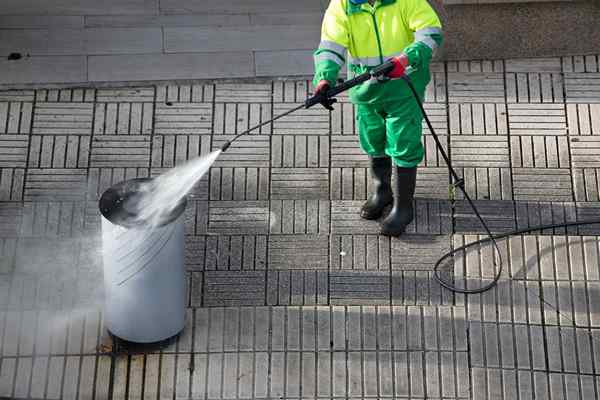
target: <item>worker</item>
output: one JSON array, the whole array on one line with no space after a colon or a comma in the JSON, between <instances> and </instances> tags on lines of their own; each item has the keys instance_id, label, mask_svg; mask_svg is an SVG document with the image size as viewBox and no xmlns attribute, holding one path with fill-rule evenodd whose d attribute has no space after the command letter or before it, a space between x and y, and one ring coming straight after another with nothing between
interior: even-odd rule
<instances>
[{"instance_id":1,"label":"worker","mask_svg":"<svg viewBox=\"0 0 600 400\"><path fill-rule=\"evenodd\" d=\"M347 61L349 79L391 59L395 67L382 79L372 79L350 90L350 99L356 107L356 118L361 149L369 155L374 188L361 210L361 217L372 220L380 218L388 205L393 203L393 207L381 225L381 233L390 236L400 236L414 218L413 202L416 180L416 167L423 160L424 150L421 139L422 129L422 114L406 82L401 79L409 68L411 80L423 102L426 84L430 81L429 65L433 52L442 42L441 22L426 0L331 0L324 16L319 47L314 53L315 73L313 83L316 95L323 94L336 83L340 69ZM396 166L395 196L391 187L392 164Z\"/></svg>"}]
</instances>

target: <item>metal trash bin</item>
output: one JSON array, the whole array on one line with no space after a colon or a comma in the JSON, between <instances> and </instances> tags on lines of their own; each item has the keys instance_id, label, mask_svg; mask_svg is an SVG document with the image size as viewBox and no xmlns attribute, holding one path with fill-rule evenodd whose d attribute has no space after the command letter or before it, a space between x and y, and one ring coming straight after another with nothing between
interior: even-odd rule
<instances>
[{"instance_id":1,"label":"metal trash bin","mask_svg":"<svg viewBox=\"0 0 600 400\"><path fill-rule=\"evenodd\" d=\"M99 206L102 217L102 249L104 269L105 299L104 321L108 332L120 339L137 343L152 343L169 339L184 329L186 306L186 286L184 256L184 219L183 214L186 204L185 197L167 217L163 218L157 226L153 227L136 218L135 204L140 195L141 184L149 182L152 178L138 178L117 183L104 192L99 202Z\"/></svg>"}]
</instances>

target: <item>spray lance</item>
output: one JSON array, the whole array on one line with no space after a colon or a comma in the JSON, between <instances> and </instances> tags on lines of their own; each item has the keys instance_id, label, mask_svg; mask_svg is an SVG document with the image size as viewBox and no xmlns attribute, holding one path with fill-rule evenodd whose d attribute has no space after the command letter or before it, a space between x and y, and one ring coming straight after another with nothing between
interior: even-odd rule
<instances>
[{"instance_id":1,"label":"spray lance","mask_svg":"<svg viewBox=\"0 0 600 400\"><path fill-rule=\"evenodd\" d=\"M456 189L460 190L483 228L487 236L481 239L456 248L442 255L435 264L433 270L436 281L442 286L453 292L465 294L473 294L485 292L497 285L501 277L503 266L502 257L498 241L511 236L549 229L563 228L583 225L600 224L600 218L554 224L548 224L535 226L494 235L464 187L464 181L456 172L431 123L421 100L409 76L410 70L401 79L405 81L420 109L435 142L438 151L446 163L452 179L449 187L450 199L454 200ZM454 257L457 253L482 244L489 244L494 248L496 256L492 258L492 263L495 269L495 273L488 283L475 288L460 287L444 278L440 273L440 267L445 261ZM384 82L387 78L387 74L393 70L394 66L390 60L364 73L343 82L323 93L319 93L309 98L302 104L271 119L253 127L239 134L222 146L221 151L225 152L231 144L242 136L261 127L286 116L303 108L307 109L317 104L321 104L329 110L333 110L333 105L336 101L335 96L360 84L372 79ZM578 328L594 328L590 326L574 325Z\"/></svg>"}]
</instances>

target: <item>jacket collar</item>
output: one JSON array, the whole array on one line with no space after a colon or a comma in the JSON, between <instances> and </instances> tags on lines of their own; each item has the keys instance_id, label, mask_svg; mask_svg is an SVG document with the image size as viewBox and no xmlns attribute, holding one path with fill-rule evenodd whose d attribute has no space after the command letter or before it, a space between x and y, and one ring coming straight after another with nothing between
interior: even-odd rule
<instances>
[{"instance_id":1,"label":"jacket collar","mask_svg":"<svg viewBox=\"0 0 600 400\"><path fill-rule=\"evenodd\" d=\"M366 11L367 11L366 7L370 6L369 5L365 3L366 4L355 4L353 3L349 0L347 0L347 6L346 11L347 15L352 15L359 12L364 9ZM375 7L376 7L388 5L396 2L396 0L378 0L379 5L376 2Z\"/></svg>"}]
</instances>

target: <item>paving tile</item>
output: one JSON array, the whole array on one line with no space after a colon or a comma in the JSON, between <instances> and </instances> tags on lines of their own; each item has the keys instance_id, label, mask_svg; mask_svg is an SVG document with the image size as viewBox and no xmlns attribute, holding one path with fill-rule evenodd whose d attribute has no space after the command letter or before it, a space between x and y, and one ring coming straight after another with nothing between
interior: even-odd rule
<instances>
[{"instance_id":1,"label":"paving tile","mask_svg":"<svg viewBox=\"0 0 600 400\"><path fill-rule=\"evenodd\" d=\"M31 123L33 115L33 104L29 102L21 102L17 100L20 98L28 98L23 94L20 95L14 92L5 92L5 100L10 100L5 102L0 102L0 134L29 134L31 130ZM9 101L14 99L16 101Z\"/></svg>"},{"instance_id":2,"label":"paving tile","mask_svg":"<svg viewBox=\"0 0 600 400\"><path fill-rule=\"evenodd\" d=\"M567 131L565 110L563 104L508 104L508 108L509 128L511 135L565 135Z\"/></svg>"},{"instance_id":3,"label":"paving tile","mask_svg":"<svg viewBox=\"0 0 600 400\"><path fill-rule=\"evenodd\" d=\"M432 103L441 103L440 105L446 102L446 93L447 89L446 80L445 67L444 63L440 62L432 62L430 65L431 82L426 86L425 97L426 101ZM432 107L437 108L435 104L431 104ZM426 103L426 110L429 105Z\"/></svg>"},{"instance_id":4,"label":"paving tile","mask_svg":"<svg viewBox=\"0 0 600 400\"><path fill-rule=\"evenodd\" d=\"M265 272L238 271L226 272L217 272L207 271L205 274L203 296L204 294L204 304L208 306L225 305L261 305L265 303Z\"/></svg>"},{"instance_id":5,"label":"paving tile","mask_svg":"<svg viewBox=\"0 0 600 400\"><path fill-rule=\"evenodd\" d=\"M330 113L328 110L316 108L306 109L302 109L290 115L284 117L273 122L273 133L279 135L328 135L330 132ZM280 103L273 103L273 115L276 116L282 114L300 104Z\"/></svg>"},{"instance_id":6,"label":"paving tile","mask_svg":"<svg viewBox=\"0 0 600 400\"><path fill-rule=\"evenodd\" d=\"M304 168L329 167L330 159L330 153L333 148L333 146L330 151L330 138L327 136L290 135L279 136L280 135L271 137L271 166L275 168L287 167Z\"/></svg>"},{"instance_id":7,"label":"paving tile","mask_svg":"<svg viewBox=\"0 0 600 400\"><path fill-rule=\"evenodd\" d=\"M533 227L545 224L554 224L572 221L577 219L576 214L577 211L574 203L547 202L543 201L536 202L534 201L519 201L515 203L517 223L517 228ZM556 234L573 233L578 230L574 227L569 228L559 228L543 230L541 234Z\"/></svg>"},{"instance_id":8,"label":"paving tile","mask_svg":"<svg viewBox=\"0 0 600 400\"><path fill-rule=\"evenodd\" d=\"M504 87L504 78L502 73L490 72L480 73L482 72L450 72L449 68L448 77L448 101L451 103L504 103L505 96Z\"/></svg>"},{"instance_id":9,"label":"paving tile","mask_svg":"<svg viewBox=\"0 0 600 400\"><path fill-rule=\"evenodd\" d=\"M122 28L137 27L178 27L201 26L231 26L248 25L250 22L250 16L241 14L222 14L190 14L168 15L139 15L85 16L85 26L91 28L99 28L118 27Z\"/></svg>"},{"instance_id":10,"label":"paving tile","mask_svg":"<svg viewBox=\"0 0 600 400\"><path fill-rule=\"evenodd\" d=\"M577 201L600 201L600 168L578 168L573 170L573 180L575 199Z\"/></svg>"},{"instance_id":11,"label":"paving tile","mask_svg":"<svg viewBox=\"0 0 600 400\"><path fill-rule=\"evenodd\" d=\"M528 168L569 168L570 164L569 144L567 138L563 136L554 136L518 135L512 136L511 134L510 141L511 165L517 168L523 167Z\"/></svg>"},{"instance_id":12,"label":"paving tile","mask_svg":"<svg viewBox=\"0 0 600 400\"><path fill-rule=\"evenodd\" d=\"M135 87L98 88L95 97L96 102L101 103L120 103L124 102L141 103L152 103L155 99L155 87L139 86ZM101 104L97 104L97 106L106 106Z\"/></svg>"},{"instance_id":13,"label":"paving tile","mask_svg":"<svg viewBox=\"0 0 600 400\"><path fill-rule=\"evenodd\" d=\"M283 80L281 81L273 82L273 103L302 103L310 96L314 89L310 80ZM338 97L338 101L342 101L346 97L342 94ZM289 109L293 108L295 104L288 104ZM297 107L300 104L296 104Z\"/></svg>"},{"instance_id":14,"label":"paving tile","mask_svg":"<svg viewBox=\"0 0 600 400\"><path fill-rule=\"evenodd\" d=\"M329 243L327 237L322 235L270 235L268 247L268 262L269 270L295 270L302 269L319 270L328 268Z\"/></svg>"},{"instance_id":15,"label":"paving tile","mask_svg":"<svg viewBox=\"0 0 600 400\"><path fill-rule=\"evenodd\" d=\"M0 136L0 168L23 168L26 166L27 158L27 149L29 145L29 137L26 135L12 135L4 134Z\"/></svg>"},{"instance_id":16,"label":"paving tile","mask_svg":"<svg viewBox=\"0 0 600 400\"><path fill-rule=\"evenodd\" d=\"M153 115L154 111L151 103L97 103L94 112L94 135L100 135L104 134L113 135L148 135L152 133L153 125Z\"/></svg>"},{"instance_id":17,"label":"paving tile","mask_svg":"<svg viewBox=\"0 0 600 400\"><path fill-rule=\"evenodd\" d=\"M170 102L168 103L157 103L155 111L154 132L157 134L169 135L186 134L210 134L212 125L212 108L210 104L206 103L178 103Z\"/></svg>"},{"instance_id":18,"label":"paving tile","mask_svg":"<svg viewBox=\"0 0 600 400\"><path fill-rule=\"evenodd\" d=\"M577 202L576 205L577 220L583 221L584 220L598 220L600 217L600 208L597 203L593 202ZM600 224L591 224L578 227L578 232L581 234L591 234L596 235L600 234Z\"/></svg>"},{"instance_id":19,"label":"paving tile","mask_svg":"<svg viewBox=\"0 0 600 400\"><path fill-rule=\"evenodd\" d=\"M271 104L265 103L247 103L243 102L239 103L233 101L226 103L215 103L214 108L214 121L212 129L214 134L238 134L264 123L266 124L252 131L255 134L270 134L271 130L272 124L267 122L271 119ZM223 97L236 94L233 90L229 91L221 90L221 94L217 88L217 95ZM253 99L241 97L240 100L247 101ZM255 92L251 92L246 94L251 96ZM243 96L244 92L239 94Z\"/></svg>"},{"instance_id":20,"label":"paving tile","mask_svg":"<svg viewBox=\"0 0 600 400\"><path fill-rule=\"evenodd\" d=\"M221 52L219 53L159 54L129 55L113 55L89 56L88 81L93 82L108 81L170 80L179 79L204 79L246 77L253 76L251 54L250 52ZM44 81L56 81L57 78L51 79L46 76ZM9 82L22 81L13 77ZM84 81L83 77L75 80ZM4 69L0 62L0 70Z\"/></svg>"},{"instance_id":21,"label":"paving tile","mask_svg":"<svg viewBox=\"0 0 600 400\"><path fill-rule=\"evenodd\" d=\"M561 57L562 67L562 72L600 72L598 69L597 56L593 55L577 55L575 56L571 56Z\"/></svg>"},{"instance_id":22,"label":"paving tile","mask_svg":"<svg viewBox=\"0 0 600 400\"><path fill-rule=\"evenodd\" d=\"M310 26L300 25L291 30L284 26L232 26L208 28L204 27L170 27L164 28L164 44L165 52L170 53L211 52L233 51L288 50L305 49L310 50L310 43L317 43L319 39L319 26Z\"/></svg>"},{"instance_id":23,"label":"paving tile","mask_svg":"<svg viewBox=\"0 0 600 400\"><path fill-rule=\"evenodd\" d=\"M339 269L345 270L349 269L354 270L373 270L388 271L390 267L390 240L387 236L369 235L331 235L330 267L332 270Z\"/></svg>"},{"instance_id":24,"label":"paving tile","mask_svg":"<svg viewBox=\"0 0 600 400\"><path fill-rule=\"evenodd\" d=\"M452 161L455 166L462 167L495 167L500 168L509 166L509 146L508 137L503 135L495 136L485 136L481 135L475 136L468 136L451 136L451 149Z\"/></svg>"},{"instance_id":25,"label":"paving tile","mask_svg":"<svg viewBox=\"0 0 600 400\"><path fill-rule=\"evenodd\" d=\"M15 168L0 168L0 201L21 201L22 199L23 190L25 173L25 169Z\"/></svg>"},{"instance_id":26,"label":"paving tile","mask_svg":"<svg viewBox=\"0 0 600 400\"><path fill-rule=\"evenodd\" d=\"M203 235L208 233L208 227L210 217L209 212L209 201L196 200L192 201L188 198L188 202L184 214L184 231L186 235Z\"/></svg>"},{"instance_id":27,"label":"paving tile","mask_svg":"<svg viewBox=\"0 0 600 400\"><path fill-rule=\"evenodd\" d=\"M504 135L508 133L507 122L507 112L505 104L483 103L477 103L455 104L453 103L448 105L451 135Z\"/></svg>"},{"instance_id":28,"label":"paving tile","mask_svg":"<svg viewBox=\"0 0 600 400\"><path fill-rule=\"evenodd\" d=\"M195 103L212 102L214 98L214 93L215 85L210 83L202 84L196 83L198 84L178 85L174 84L164 85L156 85L156 102L178 102L182 103L189 102Z\"/></svg>"},{"instance_id":29,"label":"paving tile","mask_svg":"<svg viewBox=\"0 0 600 400\"><path fill-rule=\"evenodd\" d=\"M329 275L329 293L330 303L336 305L361 305L390 304L390 280L389 273L376 271L358 271L331 271Z\"/></svg>"},{"instance_id":30,"label":"paving tile","mask_svg":"<svg viewBox=\"0 0 600 400\"><path fill-rule=\"evenodd\" d=\"M271 200L270 205L270 219L269 223L270 229L270 233L275 234L323 234L329 232L330 218L330 202L325 200Z\"/></svg>"},{"instance_id":31,"label":"paving tile","mask_svg":"<svg viewBox=\"0 0 600 400\"><path fill-rule=\"evenodd\" d=\"M508 201L475 200L474 202L484 220L493 232L501 232L511 230L515 228L515 213L513 203ZM457 232L483 232L483 228L466 201L462 200L456 203L454 216L455 220L455 228Z\"/></svg>"},{"instance_id":32,"label":"paving tile","mask_svg":"<svg viewBox=\"0 0 600 400\"><path fill-rule=\"evenodd\" d=\"M463 73L470 72L474 73L489 72L497 72L501 73L504 72L504 60L462 60L460 61L449 61L446 63L448 72L459 72Z\"/></svg>"},{"instance_id":33,"label":"paving tile","mask_svg":"<svg viewBox=\"0 0 600 400\"><path fill-rule=\"evenodd\" d=\"M35 92L35 100L38 102L54 102L67 103L71 102L76 103L88 102L89 103L94 102L96 94L96 89L90 88L80 88L70 89L37 89Z\"/></svg>"},{"instance_id":34,"label":"paving tile","mask_svg":"<svg viewBox=\"0 0 600 400\"><path fill-rule=\"evenodd\" d=\"M0 255L2 256L0 259L0 274L7 274L13 271L16 254L17 244L17 238L8 238L6 239L0 239Z\"/></svg>"},{"instance_id":35,"label":"paving tile","mask_svg":"<svg viewBox=\"0 0 600 400\"><path fill-rule=\"evenodd\" d=\"M565 100L568 103L598 103L600 100L600 73L596 72L583 73L571 72L564 73L565 81L565 91L566 95Z\"/></svg>"},{"instance_id":36,"label":"paving tile","mask_svg":"<svg viewBox=\"0 0 600 400\"><path fill-rule=\"evenodd\" d=\"M33 57L15 61L8 61L4 60L0 61L0 77L0 84L41 83L45 84L50 83L76 83L86 81L87 58L83 56L45 56L43 57Z\"/></svg>"},{"instance_id":37,"label":"paving tile","mask_svg":"<svg viewBox=\"0 0 600 400\"><path fill-rule=\"evenodd\" d=\"M416 235L404 235L398 238L391 239L391 266L392 270L432 270L436 261L445 253L450 251L450 243L449 236L445 235Z\"/></svg>"},{"instance_id":38,"label":"paving tile","mask_svg":"<svg viewBox=\"0 0 600 400\"><path fill-rule=\"evenodd\" d=\"M90 103L51 103L36 103L35 108L35 115L33 121L33 134L40 134L51 135L55 134L62 135L91 135L92 131L93 105Z\"/></svg>"},{"instance_id":39,"label":"paving tile","mask_svg":"<svg viewBox=\"0 0 600 400\"><path fill-rule=\"evenodd\" d=\"M423 135L422 139L424 147L424 157L422 161L419 166L422 167L446 167L446 163L440 153L436 142L432 135ZM449 141L449 136L442 136L440 139L440 143L444 151L448 155L450 152L448 146Z\"/></svg>"},{"instance_id":40,"label":"paving tile","mask_svg":"<svg viewBox=\"0 0 600 400\"><path fill-rule=\"evenodd\" d=\"M369 167L370 162L368 157L360 148L357 136L339 135L331 135L331 168L345 167L364 168Z\"/></svg>"},{"instance_id":41,"label":"paving tile","mask_svg":"<svg viewBox=\"0 0 600 400\"><path fill-rule=\"evenodd\" d=\"M264 0L258 3L254 3L250 4L241 0L229 0L219 4L207 5L200 1L167 0L160 3L160 11L165 14L186 13L194 12L214 14L229 13L234 9L239 13L250 13L252 14L261 13L267 10L271 13L275 13L310 12L318 12L323 11L321 3L317 0L311 0L302 5L282 4L268 0Z\"/></svg>"},{"instance_id":42,"label":"paving tile","mask_svg":"<svg viewBox=\"0 0 600 400\"><path fill-rule=\"evenodd\" d=\"M327 271L289 270L279 270L275 271L269 271L267 275L267 304L275 306L286 305L316 305L320 304L324 305L328 305L328 281L329 277Z\"/></svg>"},{"instance_id":43,"label":"paving tile","mask_svg":"<svg viewBox=\"0 0 600 400\"><path fill-rule=\"evenodd\" d=\"M87 199L96 201L100 199L105 190L116 184L129 179L148 177L148 168L112 168L108 167L106 168L90 168L88 173L87 186Z\"/></svg>"},{"instance_id":44,"label":"paving tile","mask_svg":"<svg viewBox=\"0 0 600 400\"><path fill-rule=\"evenodd\" d=\"M600 104L567 104L568 131L569 135L591 135L600 133Z\"/></svg>"},{"instance_id":45,"label":"paving tile","mask_svg":"<svg viewBox=\"0 0 600 400\"><path fill-rule=\"evenodd\" d=\"M470 168L461 168L462 172L459 173L464 181L464 185L465 189L471 198L485 200L512 200L512 183L510 169L504 168L468 167ZM464 195L460 189L456 188L454 190L457 199L464 199Z\"/></svg>"},{"instance_id":46,"label":"paving tile","mask_svg":"<svg viewBox=\"0 0 600 400\"><path fill-rule=\"evenodd\" d=\"M29 148L28 167L33 168L87 168L89 163L89 159L91 143L91 138L86 135L82 136L76 135L32 135L29 141Z\"/></svg>"},{"instance_id":47,"label":"paving tile","mask_svg":"<svg viewBox=\"0 0 600 400\"><path fill-rule=\"evenodd\" d=\"M5 102L13 102L11 101L18 102L22 101L25 102L33 102L35 99L35 90L29 90L25 89L19 90L14 89L10 90L6 90L0 91L0 101Z\"/></svg>"},{"instance_id":48,"label":"paving tile","mask_svg":"<svg viewBox=\"0 0 600 400\"><path fill-rule=\"evenodd\" d=\"M208 223L208 230L211 233L228 234L264 234L268 233L269 221L268 201L211 201L209 206Z\"/></svg>"},{"instance_id":49,"label":"paving tile","mask_svg":"<svg viewBox=\"0 0 600 400\"><path fill-rule=\"evenodd\" d=\"M84 16L71 16L67 15L63 16L58 15L56 16L37 15L25 16L19 16L12 15L8 16L0 16L0 25L5 29L35 29L58 28L83 28L84 22Z\"/></svg>"},{"instance_id":50,"label":"paving tile","mask_svg":"<svg viewBox=\"0 0 600 400\"><path fill-rule=\"evenodd\" d=\"M510 103L562 103L564 87L562 75L558 72L518 72L516 73L507 73L506 79L507 101Z\"/></svg>"},{"instance_id":51,"label":"paving tile","mask_svg":"<svg viewBox=\"0 0 600 400\"><path fill-rule=\"evenodd\" d=\"M314 74L314 68L313 49L308 49L304 50L276 50L258 51L254 52L256 77L272 77L280 75L284 70L286 76L305 76ZM307 44L302 47L309 47ZM318 27L314 28L318 31Z\"/></svg>"},{"instance_id":52,"label":"paving tile","mask_svg":"<svg viewBox=\"0 0 600 400\"><path fill-rule=\"evenodd\" d=\"M0 205L0 237L4 238L11 237L17 237L19 232L20 227L22 218L22 206L16 203L2 202Z\"/></svg>"},{"instance_id":53,"label":"paving tile","mask_svg":"<svg viewBox=\"0 0 600 400\"><path fill-rule=\"evenodd\" d=\"M152 157L151 166L154 168L171 168L182 164L189 160L195 159L200 156L205 155L210 152L210 135L195 135L154 135L152 139Z\"/></svg>"},{"instance_id":54,"label":"paving tile","mask_svg":"<svg viewBox=\"0 0 600 400\"><path fill-rule=\"evenodd\" d=\"M573 197L570 171L566 169L554 169L548 168L544 169L524 168L513 168L513 188L515 200L536 201L571 201Z\"/></svg>"},{"instance_id":55,"label":"paving tile","mask_svg":"<svg viewBox=\"0 0 600 400\"><path fill-rule=\"evenodd\" d=\"M38 236L49 237L57 236L66 237L78 237L83 234L84 226L84 203L67 201L63 202L54 201L50 202L42 201L24 203L22 220L20 233L22 237Z\"/></svg>"},{"instance_id":56,"label":"paving tile","mask_svg":"<svg viewBox=\"0 0 600 400\"><path fill-rule=\"evenodd\" d=\"M557 57L547 57L549 58L515 59L509 59L505 60L505 66L506 72L523 73L533 72L554 73L562 72L561 58Z\"/></svg>"},{"instance_id":57,"label":"paving tile","mask_svg":"<svg viewBox=\"0 0 600 400\"><path fill-rule=\"evenodd\" d=\"M269 166L270 146L270 136L264 135L250 135L248 136L243 136L233 143L229 149L219 157L213 165L215 167L251 167L260 168ZM232 136L225 135L213 137L212 144L213 151L219 149L224 145L226 141L232 139Z\"/></svg>"},{"instance_id":58,"label":"paving tile","mask_svg":"<svg viewBox=\"0 0 600 400\"><path fill-rule=\"evenodd\" d=\"M84 199L86 190L86 169L50 169L52 168L38 169L30 168L27 172L24 194L24 201L47 201L68 200L75 201Z\"/></svg>"},{"instance_id":59,"label":"paving tile","mask_svg":"<svg viewBox=\"0 0 600 400\"><path fill-rule=\"evenodd\" d=\"M267 252L267 236L262 236L246 235L242 236L234 235L221 235L217 236L186 236L186 265L188 269L199 270L261 270L266 268Z\"/></svg>"},{"instance_id":60,"label":"paving tile","mask_svg":"<svg viewBox=\"0 0 600 400\"><path fill-rule=\"evenodd\" d=\"M210 200L267 200L269 197L269 168L224 168L212 168L210 172Z\"/></svg>"},{"instance_id":61,"label":"paving tile","mask_svg":"<svg viewBox=\"0 0 600 400\"><path fill-rule=\"evenodd\" d=\"M572 160L572 166L576 168L596 168L600 167L599 154L600 156L600 137L596 136L579 136L577 137L571 137L569 141L571 150Z\"/></svg>"},{"instance_id":62,"label":"paving tile","mask_svg":"<svg viewBox=\"0 0 600 400\"><path fill-rule=\"evenodd\" d=\"M151 144L150 137L146 135L98 135L93 138L91 146L91 152L89 166L93 168L101 168L120 167L124 168L149 167L150 163L150 156Z\"/></svg>"},{"instance_id":63,"label":"paving tile","mask_svg":"<svg viewBox=\"0 0 600 400\"><path fill-rule=\"evenodd\" d=\"M271 189L270 198L274 200L303 199L310 200L329 199L328 186L329 188L329 171L325 168L271 168Z\"/></svg>"}]
</instances>

